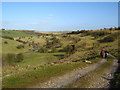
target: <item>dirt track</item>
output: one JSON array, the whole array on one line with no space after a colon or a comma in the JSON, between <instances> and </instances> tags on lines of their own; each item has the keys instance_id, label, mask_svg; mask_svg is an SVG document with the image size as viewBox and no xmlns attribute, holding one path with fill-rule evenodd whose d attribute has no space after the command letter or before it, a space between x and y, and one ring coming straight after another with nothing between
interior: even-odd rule
<instances>
[{"instance_id":1,"label":"dirt track","mask_svg":"<svg viewBox=\"0 0 120 90\"><path fill-rule=\"evenodd\" d=\"M93 71L98 68L102 66L106 61L104 58L103 60L99 62L87 67L82 69L78 69L74 71L72 71L62 76L52 78L49 80L43 83L40 83L35 86L31 87L34 88L62 88L72 83L78 79L79 78L87 74L92 71ZM113 74L116 70L118 66L117 60L115 59L114 58L114 63L111 67L109 71L107 72L106 73L103 78L103 76L101 76L100 81L97 82L96 85L93 85L95 86L90 88L108 88L109 86L109 81L110 81L109 79L113 78ZM100 84L101 82L103 84ZM99 84L97 84L98 82Z\"/></svg>"}]
</instances>

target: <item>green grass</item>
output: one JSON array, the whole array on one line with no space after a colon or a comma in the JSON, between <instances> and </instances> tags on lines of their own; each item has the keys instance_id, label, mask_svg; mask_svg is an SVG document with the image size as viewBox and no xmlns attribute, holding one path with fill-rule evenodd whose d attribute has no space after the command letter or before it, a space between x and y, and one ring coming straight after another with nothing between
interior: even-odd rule
<instances>
[{"instance_id":1,"label":"green grass","mask_svg":"<svg viewBox=\"0 0 120 90\"><path fill-rule=\"evenodd\" d=\"M25 45L24 44L25 48L19 49L16 48L17 46L23 44L21 43L13 40L5 39L3 37L2 42L2 54L13 53L20 53L30 50L28 49L32 49L32 47L31 47L26 44ZM4 44L5 41L9 42L7 43L9 44Z\"/></svg>"},{"instance_id":2,"label":"green grass","mask_svg":"<svg viewBox=\"0 0 120 90\"><path fill-rule=\"evenodd\" d=\"M33 36L35 35L28 34L18 31L8 30L4 30L4 31L0 31L0 34L2 32L2 36L17 37L19 37L26 36L24 37Z\"/></svg>"},{"instance_id":3,"label":"green grass","mask_svg":"<svg viewBox=\"0 0 120 90\"><path fill-rule=\"evenodd\" d=\"M83 77L78 79L78 80L71 84L65 87L68 88L87 88L94 83L98 81L99 81L99 79L101 76L102 75L108 70L109 70L110 67L113 63L113 59L108 59L110 60L104 63L106 64L104 64L100 67L93 71Z\"/></svg>"},{"instance_id":4,"label":"green grass","mask_svg":"<svg viewBox=\"0 0 120 90\"><path fill-rule=\"evenodd\" d=\"M20 72L24 72L28 69L25 68L28 66L33 67L31 68L37 67L42 65L43 67L45 64L49 64L56 61L59 61L57 57L53 55L64 55L64 53L34 53L36 52L29 54L25 54L24 56L24 60L21 62L17 63L16 62L16 67L13 68L12 66L7 66L3 68L3 72L4 70L3 75L4 76L7 74L11 74L11 71L13 75L14 74ZM18 66L19 64L19 67L17 67ZM22 70L20 69L23 68Z\"/></svg>"},{"instance_id":5,"label":"green grass","mask_svg":"<svg viewBox=\"0 0 120 90\"><path fill-rule=\"evenodd\" d=\"M37 45L41 46L45 45L45 38L41 37L31 37L29 40L29 37L24 37L26 38L21 38L20 40L24 41L33 42L34 40L34 43L40 43ZM19 39L20 38L18 37L13 38L15 39Z\"/></svg>"},{"instance_id":6,"label":"green grass","mask_svg":"<svg viewBox=\"0 0 120 90\"><path fill-rule=\"evenodd\" d=\"M34 85L38 83L43 82L50 79L52 77L58 76L62 75L79 67L79 68L81 67L85 67L89 64L82 62L78 62L80 63L63 64L51 66L42 66L37 69L38 70L32 70L24 72L26 73L21 73L15 74L5 78L3 78L3 88L19 88L23 87L21 88L32 86L30 85Z\"/></svg>"},{"instance_id":7,"label":"green grass","mask_svg":"<svg viewBox=\"0 0 120 90\"><path fill-rule=\"evenodd\" d=\"M64 53L33 53L29 54L26 54L24 57L24 58L23 62L18 63L21 65L32 65L33 66L39 64L37 65L41 65L49 63L56 61L58 61L58 58L55 56L53 55L57 55L62 54L64 55Z\"/></svg>"},{"instance_id":8,"label":"green grass","mask_svg":"<svg viewBox=\"0 0 120 90\"><path fill-rule=\"evenodd\" d=\"M93 47L93 43L97 43L96 40L93 40L93 37L89 36L83 36L85 37L80 37L81 40L76 44L77 47L86 48L88 48Z\"/></svg>"}]
</instances>

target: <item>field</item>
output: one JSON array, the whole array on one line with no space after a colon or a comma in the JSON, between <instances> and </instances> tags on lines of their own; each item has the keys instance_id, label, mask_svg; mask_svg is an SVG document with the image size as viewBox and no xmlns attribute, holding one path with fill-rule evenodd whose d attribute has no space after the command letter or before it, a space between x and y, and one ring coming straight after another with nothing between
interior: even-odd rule
<instances>
[{"instance_id":1,"label":"field","mask_svg":"<svg viewBox=\"0 0 120 90\"><path fill-rule=\"evenodd\" d=\"M16 88L24 87L28 87L44 81L48 80L53 77L59 76L76 69L79 68L83 68L98 62L101 60L99 53L100 50L104 48L106 50L110 53L118 58L118 29L116 31L113 27L113 30L110 29L102 30L75 31L71 32L46 32L48 33L30 31L26 31L14 30L16 31L10 30L1 30L0 32L3 32L2 37L2 44L1 42L2 48L3 68L3 87L6 88L13 88L18 87ZM86 60L91 61L91 64L84 62ZM5 38L8 37L12 37L12 39L10 38ZM78 82L75 82L78 84L79 80Z\"/></svg>"}]
</instances>

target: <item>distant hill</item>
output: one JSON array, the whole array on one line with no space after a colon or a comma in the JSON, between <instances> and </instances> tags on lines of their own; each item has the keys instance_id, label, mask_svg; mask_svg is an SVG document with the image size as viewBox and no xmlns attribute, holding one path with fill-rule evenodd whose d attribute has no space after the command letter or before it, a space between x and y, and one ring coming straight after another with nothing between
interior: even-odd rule
<instances>
[{"instance_id":1,"label":"distant hill","mask_svg":"<svg viewBox=\"0 0 120 90\"><path fill-rule=\"evenodd\" d=\"M14 37L27 36L25 37L29 36L33 36L35 35L25 33L18 30L4 30L0 31L0 33L3 33L0 35L10 37Z\"/></svg>"}]
</instances>

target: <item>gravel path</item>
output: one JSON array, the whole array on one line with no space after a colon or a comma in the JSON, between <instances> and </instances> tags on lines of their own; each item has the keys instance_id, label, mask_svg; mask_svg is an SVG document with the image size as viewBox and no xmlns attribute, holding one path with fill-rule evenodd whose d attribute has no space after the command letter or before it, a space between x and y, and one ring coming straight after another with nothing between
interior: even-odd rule
<instances>
[{"instance_id":1,"label":"gravel path","mask_svg":"<svg viewBox=\"0 0 120 90\"><path fill-rule=\"evenodd\" d=\"M79 78L87 74L92 71L93 71L103 65L106 61L104 58L103 60L102 60L99 62L89 66L82 69L78 69L70 72L62 76L56 77L54 77L47 81L43 83L40 83L35 86L31 87L32 88L62 88L72 83L78 79ZM118 66L117 60L116 60L114 56L113 55L114 59L114 62L110 69L94 83L93 83L94 85L91 84L91 86L87 88L109 88L110 83L109 85L110 80L113 78L113 75L116 70Z\"/></svg>"},{"instance_id":2,"label":"gravel path","mask_svg":"<svg viewBox=\"0 0 120 90\"><path fill-rule=\"evenodd\" d=\"M99 62L89 66L82 69L78 69L74 71L72 71L62 76L57 77L53 78L52 78L49 80L43 83L39 83L39 84L31 88L61 88L65 86L70 84L75 81L79 78L94 70L104 64L106 61L104 58L103 60Z\"/></svg>"},{"instance_id":3,"label":"gravel path","mask_svg":"<svg viewBox=\"0 0 120 90\"><path fill-rule=\"evenodd\" d=\"M119 60L115 59L115 57L111 55L114 59L114 62L108 71L101 76L95 83L91 84L92 85L88 87L93 88L109 88L110 86L110 82L113 78L114 74L118 67L118 61Z\"/></svg>"}]
</instances>

